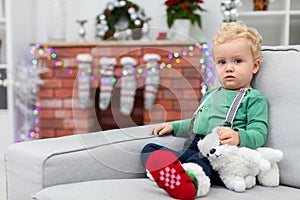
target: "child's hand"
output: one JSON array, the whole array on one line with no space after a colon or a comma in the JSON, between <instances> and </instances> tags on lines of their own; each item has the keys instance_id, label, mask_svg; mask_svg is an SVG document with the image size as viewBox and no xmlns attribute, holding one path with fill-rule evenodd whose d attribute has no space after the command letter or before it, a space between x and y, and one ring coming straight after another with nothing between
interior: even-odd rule
<instances>
[{"instance_id":1,"label":"child's hand","mask_svg":"<svg viewBox=\"0 0 300 200\"><path fill-rule=\"evenodd\" d=\"M239 132L235 131L232 129L228 127L220 127L218 131L219 139L221 144L227 144L234 145L238 146L240 143L240 141Z\"/></svg>"},{"instance_id":2,"label":"child's hand","mask_svg":"<svg viewBox=\"0 0 300 200\"><path fill-rule=\"evenodd\" d=\"M152 128L150 132L150 135L156 135L160 136L171 133L173 130L173 126L171 124L167 123L163 124L162 124Z\"/></svg>"}]
</instances>

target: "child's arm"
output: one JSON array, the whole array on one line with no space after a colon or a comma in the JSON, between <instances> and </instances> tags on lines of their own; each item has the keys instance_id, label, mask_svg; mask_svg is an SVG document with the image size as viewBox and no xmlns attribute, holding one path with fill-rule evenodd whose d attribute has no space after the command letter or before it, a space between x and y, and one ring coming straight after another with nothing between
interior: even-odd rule
<instances>
[{"instance_id":1,"label":"child's arm","mask_svg":"<svg viewBox=\"0 0 300 200\"><path fill-rule=\"evenodd\" d=\"M266 100L263 96L259 95L255 95L254 97L249 98L249 101L247 105L246 112L247 123L244 128L235 128L233 129L229 127L222 127L218 129L218 133L221 144L226 144L235 145L243 147L246 147L254 149L260 147L265 143L268 130L268 105Z\"/></svg>"},{"instance_id":2,"label":"child's arm","mask_svg":"<svg viewBox=\"0 0 300 200\"><path fill-rule=\"evenodd\" d=\"M187 119L183 120L171 122L171 124L173 127L174 131L174 135L176 136L183 137L187 137L189 133L190 123L191 123L191 119Z\"/></svg>"},{"instance_id":3,"label":"child's arm","mask_svg":"<svg viewBox=\"0 0 300 200\"><path fill-rule=\"evenodd\" d=\"M240 142L239 146L246 147L254 149L263 146L266 141L268 130L268 105L267 101L264 96L260 96L258 97L249 99L248 105L247 108L247 124L245 128L246 129L239 128L235 131L239 132Z\"/></svg>"}]
</instances>

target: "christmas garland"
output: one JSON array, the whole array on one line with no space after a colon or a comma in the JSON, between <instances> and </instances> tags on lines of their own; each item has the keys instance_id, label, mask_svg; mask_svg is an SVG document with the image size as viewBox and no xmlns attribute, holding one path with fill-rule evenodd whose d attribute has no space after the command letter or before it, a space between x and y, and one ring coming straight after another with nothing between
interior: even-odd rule
<instances>
[{"instance_id":1,"label":"christmas garland","mask_svg":"<svg viewBox=\"0 0 300 200\"><path fill-rule=\"evenodd\" d=\"M105 39L109 39L113 38L116 31L120 31L134 30L134 29L142 27L145 19L145 17L144 13L137 4L132 3L131 1L125 0L116 0L118 1L108 3L107 6L101 14L97 15L96 20L96 38ZM116 30L115 26L118 22L121 17L125 17L128 22L128 27L124 30ZM132 32L132 37L135 39L140 39L138 38L142 36L138 33L134 34L134 31L133 31Z\"/></svg>"}]
</instances>

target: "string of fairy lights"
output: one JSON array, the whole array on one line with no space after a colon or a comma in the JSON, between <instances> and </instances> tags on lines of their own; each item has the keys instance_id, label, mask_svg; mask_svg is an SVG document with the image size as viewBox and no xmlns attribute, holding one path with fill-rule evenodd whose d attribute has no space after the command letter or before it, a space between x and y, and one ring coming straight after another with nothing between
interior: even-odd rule
<instances>
[{"instance_id":1,"label":"string of fairy lights","mask_svg":"<svg viewBox=\"0 0 300 200\"><path fill-rule=\"evenodd\" d=\"M168 54L169 62L161 62L159 68L160 70L167 69L172 69L174 61L178 64L181 63L181 60L192 56L200 51L202 56L200 57L199 62L198 68L200 69L202 77L202 81L200 85L200 91L203 96L213 84L215 79L215 75L212 56L210 52L209 44L205 43L195 42L194 45L187 46L182 52L176 52ZM67 65L64 61L58 58L55 48L48 48L37 43L31 46L31 54L35 56L32 60L32 65L39 65L38 57L42 56L47 58L47 60L53 62L56 67L60 67L64 68L66 73L71 75L78 72ZM34 121L34 127L27 133L23 133L16 139L18 143L19 142L39 138L39 131L40 133L39 124L39 120L38 116L41 108L40 102L37 100L33 109L32 113L35 118ZM146 72L143 67L138 67L134 69L137 73L137 79L143 76L147 76ZM115 73L115 77L119 77L122 78L122 75ZM103 69L100 69L99 73L100 75L104 73ZM117 78L115 78L110 81L117 82ZM91 80L95 79L94 75L90 77ZM87 71L92 72L92 68L89 68ZM84 76L84 74L78 74L78 76Z\"/></svg>"}]
</instances>

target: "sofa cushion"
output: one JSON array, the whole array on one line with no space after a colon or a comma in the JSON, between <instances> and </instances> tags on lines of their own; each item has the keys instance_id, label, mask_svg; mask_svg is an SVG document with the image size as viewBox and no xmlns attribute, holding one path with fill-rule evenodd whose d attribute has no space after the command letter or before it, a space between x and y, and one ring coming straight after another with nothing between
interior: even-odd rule
<instances>
[{"instance_id":1,"label":"sofa cushion","mask_svg":"<svg viewBox=\"0 0 300 200\"><path fill-rule=\"evenodd\" d=\"M177 150L182 149L185 139L170 136L162 137L154 137L149 135L151 125L136 127L111 130L107 131L69 136L57 138L46 139L14 144L7 150L5 158L6 163L7 185L7 193L8 199L29 199L32 194L44 188L59 184L69 183L101 179L128 178L136 178L145 177L145 170L140 161L140 153L142 148L146 143L153 142L161 144Z\"/></svg>"},{"instance_id":2,"label":"sofa cushion","mask_svg":"<svg viewBox=\"0 0 300 200\"><path fill-rule=\"evenodd\" d=\"M155 182L149 180L149 179L142 178L140 179L130 179L108 180L92 181L70 184L59 185L46 188L34 195L33 200L82 200L86 199L91 200L122 200L120 199L129 200L137 200L144 199L148 200L161 199L159 200L168 199L173 199L163 190L158 187ZM218 199L227 200L237 200L244 199L242 200L265 199L279 200L286 199L297 199L300 195L300 190L289 187L281 186L274 188L257 186L243 193L234 192L223 187L213 186L207 196L202 198L204 200L214 200Z\"/></svg>"},{"instance_id":3,"label":"sofa cushion","mask_svg":"<svg viewBox=\"0 0 300 200\"><path fill-rule=\"evenodd\" d=\"M300 117L300 86L299 82L300 68L300 46L291 46L287 47L263 47L263 61L259 72L256 76L253 83L253 87L261 91L266 97L269 103L269 132L266 146L277 148L283 151L284 155L283 160L279 163L281 175L281 184L283 184L300 188L300 170L299 166L300 160L300 153L299 149L300 145L300 136L298 128Z\"/></svg>"}]
</instances>

